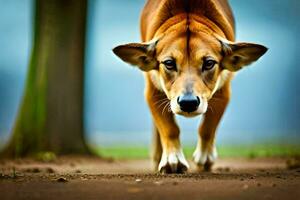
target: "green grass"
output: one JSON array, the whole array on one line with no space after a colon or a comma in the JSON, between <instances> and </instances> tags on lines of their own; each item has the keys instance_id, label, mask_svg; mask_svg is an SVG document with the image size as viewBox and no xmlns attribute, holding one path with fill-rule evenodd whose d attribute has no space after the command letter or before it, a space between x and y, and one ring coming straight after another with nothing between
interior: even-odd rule
<instances>
[{"instance_id":1,"label":"green grass","mask_svg":"<svg viewBox=\"0 0 300 200\"><path fill-rule=\"evenodd\" d=\"M246 157L250 158L261 157L281 157L300 156L300 145L288 145L266 144L262 144L260 145L253 145L239 146L235 145L229 146L222 146L218 147L218 153L220 157ZM104 157L108 157L118 159L144 159L149 157L150 153L149 147L139 147L117 146L110 147L102 147L104 148L98 147L94 148L94 151L98 154ZM185 155L190 159L194 150L194 147L185 147L184 149Z\"/></svg>"}]
</instances>

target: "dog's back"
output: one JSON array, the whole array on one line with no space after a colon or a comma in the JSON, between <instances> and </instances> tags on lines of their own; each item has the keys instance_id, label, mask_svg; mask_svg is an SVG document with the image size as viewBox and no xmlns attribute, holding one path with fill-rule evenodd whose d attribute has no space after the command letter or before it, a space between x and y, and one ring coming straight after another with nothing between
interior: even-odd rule
<instances>
[{"instance_id":1,"label":"dog's back","mask_svg":"<svg viewBox=\"0 0 300 200\"><path fill-rule=\"evenodd\" d=\"M234 20L232 12L227 0L169 0L148 0L142 12L141 19L141 33L142 41L149 41L154 37L155 33L166 21L174 16L185 13L189 16L188 14L194 14L206 18L218 26L224 33L227 39L233 41L234 39Z\"/></svg>"}]
</instances>

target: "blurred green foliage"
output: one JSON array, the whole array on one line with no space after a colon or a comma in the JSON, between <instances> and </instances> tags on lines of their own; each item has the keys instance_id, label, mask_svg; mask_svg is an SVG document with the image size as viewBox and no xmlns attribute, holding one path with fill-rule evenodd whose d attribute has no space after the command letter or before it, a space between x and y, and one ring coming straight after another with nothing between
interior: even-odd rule
<instances>
[{"instance_id":1,"label":"blurred green foliage","mask_svg":"<svg viewBox=\"0 0 300 200\"><path fill-rule=\"evenodd\" d=\"M256 145L247 145L239 146L235 145L229 146L221 146L217 148L218 150L219 157L245 157L249 158L264 157L283 157L300 156L300 146L294 145L269 144L258 144ZM103 148L98 147L94 148L95 153L99 155L104 157L108 157L118 159L142 159L149 158L150 154L150 149L147 147L139 147L133 146L135 147L123 146L112 146L110 147L101 147ZM191 158L195 147L190 146L183 149L187 158Z\"/></svg>"},{"instance_id":2,"label":"blurred green foliage","mask_svg":"<svg viewBox=\"0 0 300 200\"><path fill-rule=\"evenodd\" d=\"M36 157L37 160L44 162L51 162L56 160L56 154L53 152L41 152L37 153L35 157Z\"/></svg>"}]
</instances>

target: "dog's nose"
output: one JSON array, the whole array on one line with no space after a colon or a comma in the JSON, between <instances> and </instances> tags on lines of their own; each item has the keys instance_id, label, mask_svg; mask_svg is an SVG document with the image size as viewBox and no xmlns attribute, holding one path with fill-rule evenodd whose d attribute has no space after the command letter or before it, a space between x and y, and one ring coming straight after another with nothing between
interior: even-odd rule
<instances>
[{"instance_id":1,"label":"dog's nose","mask_svg":"<svg viewBox=\"0 0 300 200\"><path fill-rule=\"evenodd\" d=\"M192 112L197 110L200 103L200 99L199 97L194 95L191 93L187 93L178 97L177 102L179 105L182 111L187 112Z\"/></svg>"}]
</instances>

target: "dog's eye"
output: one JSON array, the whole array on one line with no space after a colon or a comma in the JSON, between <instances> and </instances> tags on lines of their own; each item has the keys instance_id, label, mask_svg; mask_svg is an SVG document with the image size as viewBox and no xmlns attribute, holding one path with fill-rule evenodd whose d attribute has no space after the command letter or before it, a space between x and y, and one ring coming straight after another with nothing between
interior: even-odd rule
<instances>
[{"instance_id":1,"label":"dog's eye","mask_svg":"<svg viewBox=\"0 0 300 200\"><path fill-rule=\"evenodd\" d=\"M215 66L216 62L215 60L211 59L206 59L208 60L204 60L202 68L202 71L209 70L210 70Z\"/></svg>"},{"instance_id":2,"label":"dog's eye","mask_svg":"<svg viewBox=\"0 0 300 200\"><path fill-rule=\"evenodd\" d=\"M162 62L167 69L170 70L175 70L176 71L177 70L176 65L176 64L175 60L171 59L167 59L169 60L166 60Z\"/></svg>"}]
</instances>

